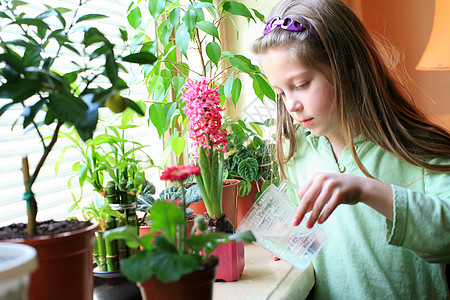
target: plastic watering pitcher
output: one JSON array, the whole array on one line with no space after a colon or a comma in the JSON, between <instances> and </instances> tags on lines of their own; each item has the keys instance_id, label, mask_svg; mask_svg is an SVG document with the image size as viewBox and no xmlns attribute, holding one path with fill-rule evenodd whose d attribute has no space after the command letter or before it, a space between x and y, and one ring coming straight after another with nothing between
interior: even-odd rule
<instances>
[{"instance_id":1,"label":"plastic watering pitcher","mask_svg":"<svg viewBox=\"0 0 450 300\"><path fill-rule=\"evenodd\" d=\"M310 229L305 226L307 218L305 217L301 223L297 226L293 226L291 222L295 213L296 207L288 197L286 193L288 189L293 189L296 195L299 188L285 179L278 188L272 184L266 188L250 209L242 221L237 229L238 232L242 231L251 230L256 238L256 244L267 250L276 256L303 271L307 267L320 250L326 241L326 237L320 230L317 225Z\"/></svg>"}]
</instances>

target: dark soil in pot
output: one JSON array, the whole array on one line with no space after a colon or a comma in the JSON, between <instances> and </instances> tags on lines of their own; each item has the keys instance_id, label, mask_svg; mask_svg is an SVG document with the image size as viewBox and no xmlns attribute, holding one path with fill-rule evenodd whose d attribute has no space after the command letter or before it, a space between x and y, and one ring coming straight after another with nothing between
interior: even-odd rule
<instances>
[{"instance_id":1,"label":"dark soil in pot","mask_svg":"<svg viewBox=\"0 0 450 300\"><path fill-rule=\"evenodd\" d=\"M50 220L37 223L37 234L33 236L28 235L27 230L26 224L22 223L16 223L5 226L0 228L0 240L7 240L21 238L27 238L39 236L50 236L66 232L70 232L80 230L93 224L89 221L81 221L73 219L69 220L65 220L61 221Z\"/></svg>"}]
</instances>

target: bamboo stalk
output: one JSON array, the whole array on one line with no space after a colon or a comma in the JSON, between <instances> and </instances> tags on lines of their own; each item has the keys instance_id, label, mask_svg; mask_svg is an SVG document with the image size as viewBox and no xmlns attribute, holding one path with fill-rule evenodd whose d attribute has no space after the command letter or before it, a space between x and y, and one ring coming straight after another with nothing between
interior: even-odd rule
<instances>
[{"instance_id":1,"label":"bamboo stalk","mask_svg":"<svg viewBox=\"0 0 450 300\"><path fill-rule=\"evenodd\" d=\"M135 226L137 229L137 226L136 205L134 205L134 207L126 209L125 212L127 219L126 221L128 225ZM130 184L128 188L127 195L127 204L129 205L133 203L136 203L136 195L137 189L135 189L133 184Z\"/></svg>"},{"instance_id":2,"label":"bamboo stalk","mask_svg":"<svg viewBox=\"0 0 450 300\"><path fill-rule=\"evenodd\" d=\"M121 171L121 178L120 183L118 189L118 195L120 195L120 199L119 201L121 205L123 205L127 204L127 197L128 199L126 187L127 185L127 175L125 171ZM119 239L118 241L117 239L117 249L118 257L119 261L128 257L128 253L126 244L124 240L123 239ZM126 211L122 210L120 210L121 213L125 215L125 218L120 218L117 222L117 227L121 227L127 224L126 213Z\"/></svg>"},{"instance_id":3,"label":"bamboo stalk","mask_svg":"<svg viewBox=\"0 0 450 300\"><path fill-rule=\"evenodd\" d=\"M127 204L131 204L131 203L135 202L136 198L136 194L134 186L134 183L130 183L127 189Z\"/></svg>"},{"instance_id":4,"label":"bamboo stalk","mask_svg":"<svg viewBox=\"0 0 450 300\"><path fill-rule=\"evenodd\" d=\"M137 229L138 229L138 221L136 211L137 203L136 194L137 190L136 188L132 188L130 192L128 194L128 198L129 204L134 203L134 204L132 208L128 208L125 212L127 220L127 224L133 226ZM137 253L139 249L140 248L129 248L128 246L128 252L129 256L131 256Z\"/></svg>"},{"instance_id":5,"label":"bamboo stalk","mask_svg":"<svg viewBox=\"0 0 450 300\"><path fill-rule=\"evenodd\" d=\"M127 199L127 193L128 175L127 169L126 167L120 170L120 179L119 188L121 197L120 202L120 204L126 204L128 200Z\"/></svg>"},{"instance_id":6,"label":"bamboo stalk","mask_svg":"<svg viewBox=\"0 0 450 300\"><path fill-rule=\"evenodd\" d=\"M117 204L119 203L117 195L117 190L114 181L108 181L106 188L106 199L108 204Z\"/></svg>"},{"instance_id":7,"label":"bamboo stalk","mask_svg":"<svg viewBox=\"0 0 450 300\"><path fill-rule=\"evenodd\" d=\"M126 199L128 198L127 193L126 187L127 183L127 180L121 180L119 187L120 200L120 204L126 204L128 200Z\"/></svg>"},{"instance_id":8,"label":"bamboo stalk","mask_svg":"<svg viewBox=\"0 0 450 300\"><path fill-rule=\"evenodd\" d=\"M133 226L137 228L138 225L136 211L136 204L131 208L128 208L125 212L125 214L127 218L127 224ZM133 202L135 203L137 202ZM134 195L135 197L135 194Z\"/></svg>"},{"instance_id":9,"label":"bamboo stalk","mask_svg":"<svg viewBox=\"0 0 450 300\"><path fill-rule=\"evenodd\" d=\"M104 232L103 229L99 226L97 233L98 250L99 258L98 262L99 261L98 265L99 271L107 271L106 251L105 239L104 241L103 236Z\"/></svg>"},{"instance_id":10,"label":"bamboo stalk","mask_svg":"<svg viewBox=\"0 0 450 300\"><path fill-rule=\"evenodd\" d=\"M93 258L94 258L97 265L98 266L100 265L99 258L98 247L99 249L98 240L96 236L94 245L93 250Z\"/></svg>"},{"instance_id":11,"label":"bamboo stalk","mask_svg":"<svg viewBox=\"0 0 450 300\"><path fill-rule=\"evenodd\" d=\"M117 271L119 268L118 264L117 245L116 241L107 239L105 242L106 257L107 265L107 270L110 271ZM116 228L116 224L115 219L116 218L110 217L106 219L105 224L106 229L109 230Z\"/></svg>"},{"instance_id":12,"label":"bamboo stalk","mask_svg":"<svg viewBox=\"0 0 450 300\"><path fill-rule=\"evenodd\" d=\"M118 260L126 259L127 257L127 248L125 240L121 239L118 239L117 242L117 250ZM125 223L121 217L118 221L117 219L117 227L121 227L125 225L124 223Z\"/></svg>"},{"instance_id":13,"label":"bamboo stalk","mask_svg":"<svg viewBox=\"0 0 450 300\"><path fill-rule=\"evenodd\" d=\"M117 271L119 268L118 262L117 247L117 243L115 240L109 241L111 240L105 240L106 253L107 267L108 271ZM118 204L117 194L117 190L114 181L108 181L106 188L106 199L108 204ZM116 228L116 219L110 215L105 221L105 226L107 230L110 230Z\"/></svg>"}]
</instances>

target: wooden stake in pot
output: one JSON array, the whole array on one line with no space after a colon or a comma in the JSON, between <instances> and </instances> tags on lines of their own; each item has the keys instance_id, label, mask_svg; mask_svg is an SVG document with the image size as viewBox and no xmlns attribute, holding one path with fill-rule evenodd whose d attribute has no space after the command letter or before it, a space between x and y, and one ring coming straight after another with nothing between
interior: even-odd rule
<instances>
[{"instance_id":1,"label":"wooden stake in pot","mask_svg":"<svg viewBox=\"0 0 450 300\"><path fill-rule=\"evenodd\" d=\"M35 199L34 194L31 190L32 179L30 181L29 167L27 155L22 158L22 171L23 173L26 192L23 199L27 201L27 214L28 216L27 231L29 235L36 235L36 222L37 208L37 204Z\"/></svg>"}]
</instances>

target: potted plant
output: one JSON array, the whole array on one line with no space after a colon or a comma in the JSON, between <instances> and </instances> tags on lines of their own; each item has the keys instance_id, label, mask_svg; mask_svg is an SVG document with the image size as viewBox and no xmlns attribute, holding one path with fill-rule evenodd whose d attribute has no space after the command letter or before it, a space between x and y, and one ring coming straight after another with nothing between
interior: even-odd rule
<instances>
[{"instance_id":1,"label":"potted plant","mask_svg":"<svg viewBox=\"0 0 450 300\"><path fill-rule=\"evenodd\" d=\"M111 208L108 204L99 201L99 197L94 197L89 206L83 207L83 215L86 220L95 221L98 225L96 232L95 243L93 249L93 255L97 268L97 272L117 272L119 269L119 253L127 253L127 249L121 245L114 242L107 242L103 237L104 232L111 227L112 228L116 228L110 225L112 220L114 221L117 219L126 219L125 215Z\"/></svg>"},{"instance_id":2,"label":"potted plant","mask_svg":"<svg viewBox=\"0 0 450 300\"><path fill-rule=\"evenodd\" d=\"M189 183L185 183L183 187L187 189L185 193L180 186L174 185L164 188L159 194L158 198L154 197L155 191L154 185L150 182L146 180L138 199L138 212L140 212L142 216L140 223L139 231L140 235L150 234L152 221L151 218L146 218L155 202L156 201L161 201L172 202L178 205L181 205L181 199L184 193L186 216L188 224L187 233L188 237L194 224L195 215L193 210L188 206L203 199L197 185Z\"/></svg>"},{"instance_id":3,"label":"potted plant","mask_svg":"<svg viewBox=\"0 0 450 300\"><path fill-rule=\"evenodd\" d=\"M224 213L223 202L231 203L235 208L237 192L229 199L223 197L224 154L227 150L227 132L222 126L222 117L221 113L224 109L220 105L219 86L210 78L202 77L196 80L188 79L182 89L182 98L186 104L183 109L188 121L186 125L192 142L191 147L196 165L201 168L201 173L195 176L197 184L200 190L206 210L205 216L211 231L229 233L233 233L235 229L233 224ZM243 243L231 243L217 248L216 253L222 261L219 265L217 278L227 281L236 281L243 272L245 261Z\"/></svg>"},{"instance_id":4,"label":"potted plant","mask_svg":"<svg viewBox=\"0 0 450 300\"><path fill-rule=\"evenodd\" d=\"M253 80L252 88L256 96L262 100L266 97L275 100L275 93L258 67L245 56L227 51L221 37L222 27L225 22L233 23L233 18L244 18L250 22L263 21L264 17L256 9L250 8L240 2L227 0L217 1L147 1L134 1L130 4L128 12L128 19L131 25L138 31L134 38L133 49L148 49L158 57L158 62L153 66L147 66L142 68L144 80L147 85L150 98L153 102L149 107L149 118L161 137L165 136L165 160L167 160L171 151L177 156L177 163L185 164L187 160L186 150L186 116L183 111L184 103L182 97L181 88L186 82L187 77L210 77L217 85L222 107L227 103L235 106L239 99L242 88L241 74L248 76ZM224 202L224 209L232 223L236 226L236 203ZM238 179L226 180L234 183L225 185L223 192L228 192L232 195L237 195ZM196 213L201 214L207 209L202 207L200 203L196 203L191 206ZM146 10L151 15L145 16Z\"/></svg>"},{"instance_id":5,"label":"potted plant","mask_svg":"<svg viewBox=\"0 0 450 300\"><path fill-rule=\"evenodd\" d=\"M208 77L218 84L218 90L222 106L226 101L235 106L239 99L243 87L240 77L242 73L251 78L253 82L252 87L256 96L262 100L266 96L274 101L276 95L257 65L243 55L233 53L226 50L221 36L221 28L225 22L232 22L235 17L244 18L249 22L263 21L264 16L256 10L236 1L223 0L219 1L180 1L150 0L138 1L131 1L128 12L129 23L138 31L133 38L132 50L144 49L150 51L158 58L158 62L151 66L146 66L141 69L148 88L149 97L152 102L148 110L150 121L156 128L161 138L165 136L166 161L171 151L175 152L179 163L186 163L185 151L186 117L183 111L184 104L182 98L181 88L185 83L187 77ZM148 17L143 13L149 12Z\"/></svg>"},{"instance_id":6,"label":"potted plant","mask_svg":"<svg viewBox=\"0 0 450 300\"><path fill-rule=\"evenodd\" d=\"M264 133L262 127L268 129L272 124L273 120L268 119L263 122L247 122L244 120L231 121L229 118L226 123L230 129L228 135L228 151L225 156L224 167L227 178L232 178L240 180L237 202L237 219L236 226L238 226L260 193L268 186L272 183L278 186L280 179L279 180L278 166L274 158L275 148L275 144L268 141L271 139L264 139Z\"/></svg>"},{"instance_id":7,"label":"potted plant","mask_svg":"<svg viewBox=\"0 0 450 300\"><path fill-rule=\"evenodd\" d=\"M72 144L63 149L61 153L64 154L67 148L75 148L81 155L81 160L74 163L72 170L76 172L76 176L79 182L81 191L79 199L73 194L75 201L68 213L80 208L79 203L83 195L84 184L88 182L97 194L94 201L87 207L82 207L84 218L96 220L99 225L96 235L96 242L94 249L100 252L93 254L99 256L98 267L94 273L100 276L105 276L103 272L119 272L118 261L134 254L132 249L127 249L123 241L119 241L106 245L102 236L104 231L128 224L138 227L138 221L136 213L137 205L137 196L141 191L141 187L145 180L144 170L155 166L152 159L143 150L147 146L126 137L126 131L137 126L128 123L132 118L121 118L120 125L104 125L104 132L98 134L89 141L82 142L77 132L61 133L61 135L72 141Z\"/></svg>"},{"instance_id":8,"label":"potted plant","mask_svg":"<svg viewBox=\"0 0 450 300\"><path fill-rule=\"evenodd\" d=\"M220 28L224 21L233 17L243 17L250 21L263 21L264 17L255 9L250 9L242 3L228 0L218 1L156 1L148 0L146 1L133 1L129 8L128 18L132 26L139 31L134 37L136 49L150 49L158 58L158 63L151 67L144 67L143 72L149 93L153 101L149 108L149 117L161 137L166 135L167 141L165 148L174 152L183 165L186 159L183 155L186 143L186 126L187 118L185 110L187 104L184 100L182 86L189 83L188 77L208 77L217 88L216 91L223 106L227 100L235 106L239 98L242 88L241 73L251 76L255 93L262 101L265 95L274 101L275 94L258 67L251 62L247 57L227 51L221 41ZM238 180L232 179L235 184L232 198L222 202L223 184L222 169L217 170L219 159L211 166L202 166L202 175L210 170L205 183L202 178L196 177L205 202L209 202L205 208L212 219L211 225L221 231L233 232L236 221L236 201ZM231 277L226 276L226 280L237 280L244 267L244 243L238 243L238 249L230 249L240 258L231 265L236 266ZM148 7L151 16L147 18L142 17L142 6ZM222 205L224 203L228 218L222 218ZM221 268L226 264L220 264L217 278L223 277ZM151 20L148 25L144 23L145 18ZM211 163L211 158L221 156L217 154L209 157ZM220 219L218 227L215 219ZM230 217L234 222L228 222Z\"/></svg>"},{"instance_id":9,"label":"potted plant","mask_svg":"<svg viewBox=\"0 0 450 300\"><path fill-rule=\"evenodd\" d=\"M200 168L196 166L180 166L167 168L161 175L162 180L176 181L182 190L181 206L171 202L161 201L156 201L151 210L151 217L153 222L151 235L139 237L134 227L123 227L106 232L106 239L126 239L129 247L144 247L143 251L121 262L121 269L128 279L137 282L140 287L143 299L191 299L195 297L201 299L212 299L212 290L217 259L210 255L218 245L232 241L244 241L251 242L255 240L253 234L249 231L233 235L208 231L208 225L200 215L196 219L194 229L199 231L197 235L186 236L186 226L187 228L183 181L191 174L200 174ZM159 236L153 236L159 231ZM154 238L154 243L150 242Z\"/></svg>"},{"instance_id":10,"label":"potted plant","mask_svg":"<svg viewBox=\"0 0 450 300\"><path fill-rule=\"evenodd\" d=\"M99 107L107 106L118 113L127 106L141 114L144 113L136 103L121 96L119 92L129 87L118 75L118 70L127 62L148 64L156 62L155 56L147 52L134 53L126 56L119 55L114 51L115 47L98 29L86 27L82 30L84 21L104 17L96 14L78 15L79 10L46 7L43 12L32 16L20 11L25 3L20 1L1 1L1 31L9 31L9 27L18 27L21 33L13 40L4 40L4 34L0 40L1 55L0 98L9 100L0 110L0 115L13 106L23 106L23 127L35 129L42 141L43 153L31 176L29 174L28 160L24 157L23 168L26 191L24 198L26 198L29 220L27 225L14 225L3 227L0 236L9 241L29 244L36 248L39 261L39 269L32 276L30 291L30 299L51 299L56 295L69 295L75 299L91 299L93 287L92 274L92 257L91 250L96 224L74 220L63 222L36 222L37 205L33 192L33 186L43 165L58 139L59 132L63 125L73 126L84 141L90 139L97 124ZM55 62L59 60L62 49L67 49L72 52L73 56L81 59L82 65L74 63L74 69L66 73L54 69ZM41 227L54 228L63 223L61 229L49 233L53 236L39 237ZM82 35L81 48L74 47L72 36L75 31L80 31ZM23 228L29 228L17 237L4 234L12 230L17 231ZM48 127L53 133L47 138L42 134L43 127ZM75 278L67 280L66 274L78 274ZM127 40L126 32L121 30L122 40ZM48 49L57 44L56 52ZM74 229L71 233L57 233ZM63 250L56 250L62 245ZM69 266L76 268L71 271ZM47 19L54 18L55 22Z\"/></svg>"}]
</instances>

